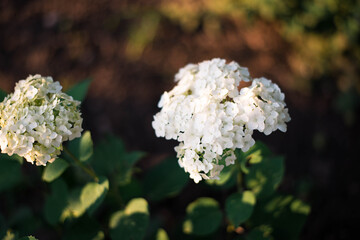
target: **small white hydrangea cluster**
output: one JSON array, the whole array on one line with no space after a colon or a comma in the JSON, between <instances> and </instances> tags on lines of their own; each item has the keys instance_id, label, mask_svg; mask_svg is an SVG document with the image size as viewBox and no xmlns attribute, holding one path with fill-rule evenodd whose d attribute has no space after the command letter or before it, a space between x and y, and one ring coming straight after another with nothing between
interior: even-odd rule
<instances>
[{"instance_id":1,"label":"small white hydrangea cluster","mask_svg":"<svg viewBox=\"0 0 360 240\"><path fill-rule=\"evenodd\" d=\"M79 108L80 102L75 100L70 96L60 91L62 88L59 82L54 82L51 77L43 77L39 75L30 76L25 80L20 80L16 85L13 93L7 96L0 104L0 147L2 152L9 155L16 154L23 157L29 162L39 165L46 165L47 162L52 162L60 153L62 149L62 142L76 138L81 136L82 128L82 120Z\"/></svg>"},{"instance_id":2,"label":"small white hydrangea cluster","mask_svg":"<svg viewBox=\"0 0 360 240\"><path fill-rule=\"evenodd\" d=\"M290 119L284 100L284 95L278 86L265 78L251 79L248 70L234 62L228 64L222 59L214 59L196 64L190 64L181 69L175 76L176 86L169 92L164 92L158 105L162 110L155 115L152 125L156 132L157 137L164 137L168 139L174 139L180 142L179 146L175 147L179 163L196 183L203 179L218 179L220 173L224 166L220 160L225 160L225 166L233 164L236 158L234 152L236 148L246 151L256 143L252 137L254 129L267 135L276 130L286 131L286 124ZM251 86L239 89L240 81L251 82Z\"/></svg>"}]
</instances>

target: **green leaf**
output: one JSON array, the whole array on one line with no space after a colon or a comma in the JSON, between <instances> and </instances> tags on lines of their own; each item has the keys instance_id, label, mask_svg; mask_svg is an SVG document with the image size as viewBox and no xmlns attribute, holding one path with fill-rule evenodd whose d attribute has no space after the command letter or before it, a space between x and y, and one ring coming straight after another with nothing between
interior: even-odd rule
<instances>
[{"instance_id":1,"label":"green leaf","mask_svg":"<svg viewBox=\"0 0 360 240\"><path fill-rule=\"evenodd\" d=\"M0 88L0 101L1 103L8 94L2 90Z\"/></svg>"},{"instance_id":2,"label":"green leaf","mask_svg":"<svg viewBox=\"0 0 360 240\"><path fill-rule=\"evenodd\" d=\"M220 190L227 189L234 187L236 184L236 180L237 176L236 175L237 171L236 166L234 163L233 165L225 166L224 167L222 171L220 172L219 179L214 179L206 180L205 183Z\"/></svg>"},{"instance_id":3,"label":"green leaf","mask_svg":"<svg viewBox=\"0 0 360 240\"><path fill-rule=\"evenodd\" d=\"M28 237L23 237L18 240L37 240L35 237L31 236L26 236Z\"/></svg>"},{"instance_id":4,"label":"green leaf","mask_svg":"<svg viewBox=\"0 0 360 240\"><path fill-rule=\"evenodd\" d=\"M65 231L63 239L70 240L101 240L105 239L105 237L104 233L101 229L101 225L95 220L86 215L84 215L84 216L80 218L75 220L71 224L71 225L66 228Z\"/></svg>"},{"instance_id":5,"label":"green leaf","mask_svg":"<svg viewBox=\"0 0 360 240\"><path fill-rule=\"evenodd\" d=\"M72 154L82 162L90 161L89 160L93 154L93 142L92 140L90 131L86 131L82 134L81 138L77 138L73 140L68 143L68 148L71 153ZM70 157L69 160L73 160Z\"/></svg>"},{"instance_id":6,"label":"green leaf","mask_svg":"<svg viewBox=\"0 0 360 240\"><path fill-rule=\"evenodd\" d=\"M67 89L66 93L71 96L76 100L81 101L83 101L85 97L89 87L92 81L92 79L87 79L78 83L72 87L68 90Z\"/></svg>"},{"instance_id":7,"label":"green leaf","mask_svg":"<svg viewBox=\"0 0 360 240\"><path fill-rule=\"evenodd\" d=\"M243 153L245 158L248 158L246 159L250 160L250 164L259 163L263 157L268 157L273 155L271 151L263 142L259 141L257 141L247 152Z\"/></svg>"},{"instance_id":8,"label":"green leaf","mask_svg":"<svg viewBox=\"0 0 360 240\"><path fill-rule=\"evenodd\" d=\"M128 153L124 154L122 160L117 164L116 173L116 178L117 182L120 186L128 183L131 181L131 177L133 172L133 167L137 161L141 159L145 154L145 153L138 151Z\"/></svg>"},{"instance_id":9,"label":"green leaf","mask_svg":"<svg viewBox=\"0 0 360 240\"><path fill-rule=\"evenodd\" d=\"M14 240L18 239L18 233L13 233L10 229L6 231L6 233L2 239L3 240Z\"/></svg>"},{"instance_id":10,"label":"green leaf","mask_svg":"<svg viewBox=\"0 0 360 240\"><path fill-rule=\"evenodd\" d=\"M271 240L273 239L271 235L271 228L269 231L268 228L265 226L260 226L260 227L253 229L248 233L245 239L248 240Z\"/></svg>"},{"instance_id":11,"label":"green leaf","mask_svg":"<svg viewBox=\"0 0 360 240\"><path fill-rule=\"evenodd\" d=\"M234 151L237 158L236 161L238 161L240 168L240 169L244 174L248 174L249 172L249 168L248 170L247 163L249 158L241 149L237 149ZM249 152L251 150L250 148Z\"/></svg>"},{"instance_id":12,"label":"green leaf","mask_svg":"<svg viewBox=\"0 0 360 240\"><path fill-rule=\"evenodd\" d=\"M119 185L124 185L128 184L131 180L131 176L133 171L133 167L140 158L144 156L144 152L135 152L127 153L124 146L123 142L118 138L114 136L109 136L97 144L94 151L94 158L91 164L97 173L99 175L116 176L116 180Z\"/></svg>"},{"instance_id":13,"label":"green leaf","mask_svg":"<svg viewBox=\"0 0 360 240\"><path fill-rule=\"evenodd\" d=\"M225 208L227 216L232 224L236 227L248 220L251 215L253 211L254 206L256 202L256 199L254 195L251 191L245 191L241 193L235 193L231 195L226 199Z\"/></svg>"},{"instance_id":14,"label":"green leaf","mask_svg":"<svg viewBox=\"0 0 360 240\"><path fill-rule=\"evenodd\" d=\"M69 164L64 160L60 158L58 158L52 163L48 163L44 169L42 176L42 179L47 182L51 182L59 177L69 166Z\"/></svg>"},{"instance_id":15,"label":"green leaf","mask_svg":"<svg viewBox=\"0 0 360 240\"><path fill-rule=\"evenodd\" d=\"M82 188L75 188L71 190L71 191L68 195L67 203L68 203L61 215L60 220L62 222L69 218L78 218L82 216L85 213L86 209L87 208L83 207L80 199L81 193Z\"/></svg>"},{"instance_id":16,"label":"green leaf","mask_svg":"<svg viewBox=\"0 0 360 240\"><path fill-rule=\"evenodd\" d=\"M252 216L249 221L250 226L257 226L263 224L270 225L273 229L272 235L275 239L284 240L293 240L297 239L306 220L306 219L310 212L310 206L297 199L290 195L275 195L267 201L258 203L255 208Z\"/></svg>"},{"instance_id":17,"label":"green leaf","mask_svg":"<svg viewBox=\"0 0 360 240\"><path fill-rule=\"evenodd\" d=\"M51 186L51 195L47 197L45 201L44 212L45 218L48 223L52 225L54 225L58 223L62 214L63 211L67 205L68 190L66 185L64 181L62 179L58 179L52 183Z\"/></svg>"},{"instance_id":18,"label":"green leaf","mask_svg":"<svg viewBox=\"0 0 360 240\"><path fill-rule=\"evenodd\" d=\"M108 191L109 187L109 183L107 179L103 177L99 177L99 182L91 182L86 184L83 188L79 189L75 189L70 193L68 201L68 205L63 212L61 218L62 220L73 217L77 218L83 215L85 211L88 211L91 216L94 212L100 205L103 201Z\"/></svg>"},{"instance_id":19,"label":"green leaf","mask_svg":"<svg viewBox=\"0 0 360 240\"><path fill-rule=\"evenodd\" d=\"M94 150L94 158L91 164L95 170L99 175L111 175L119 166L121 161L124 161L124 155L126 154L124 145L121 139L120 139L115 136L111 135L108 136L97 144Z\"/></svg>"},{"instance_id":20,"label":"green leaf","mask_svg":"<svg viewBox=\"0 0 360 240\"><path fill-rule=\"evenodd\" d=\"M92 183L88 183L83 189L80 198L83 205L86 209L88 209L89 214L93 214L94 212L100 205L104 199L106 195L109 188L109 183L107 179L102 177L101 176L98 183L94 182Z\"/></svg>"},{"instance_id":21,"label":"green leaf","mask_svg":"<svg viewBox=\"0 0 360 240\"><path fill-rule=\"evenodd\" d=\"M145 193L148 197L150 199L154 201L158 201L168 197L174 196L180 192L187 184L189 179L187 174L180 167L176 158L167 158L162 162L154 167L145 175L144 182L144 187Z\"/></svg>"},{"instance_id":22,"label":"green leaf","mask_svg":"<svg viewBox=\"0 0 360 240\"><path fill-rule=\"evenodd\" d=\"M240 148L235 150L235 154L239 163L240 169L244 174L248 174L250 170L248 165L260 163L264 157L268 157L272 156L272 152L270 150L265 144L260 141L257 141L247 152L243 152Z\"/></svg>"},{"instance_id":23,"label":"green leaf","mask_svg":"<svg viewBox=\"0 0 360 240\"><path fill-rule=\"evenodd\" d=\"M281 182L284 174L284 161L283 157L262 157L261 161L256 163L252 164L249 169L249 173L245 177L245 181L247 188L251 189L255 194L258 199L264 199L270 197L275 191Z\"/></svg>"},{"instance_id":24,"label":"green leaf","mask_svg":"<svg viewBox=\"0 0 360 240\"><path fill-rule=\"evenodd\" d=\"M216 231L219 227L221 223L222 219L222 213L219 208L217 201L211 198L203 197L205 198L200 198L193 202L189 204L186 210L187 214L186 220L183 225L183 232L187 234L198 235L207 235L212 233Z\"/></svg>"},{"instance_id":25,"label":"green leaf","mask_svg":"<svg viewBox=\"0 0 360 240\"><path fill-rule=\"evenodd\" d=\"M80 140L79 153L79 160L83 162L87 161L92 155L93 153L93 142L92 140L90 131L85 131Z\"/></svg>"},{"instance_id":26,"label":"green leaf","mask_svg":"<svg viewBox=\"0 0 360 240\"><path fill-rule=\"evenodd\" d=\"M13 211L8 221L9 226L18 225L20 225L25 222L29 219L31 219L33 215L32 209L30 207L26 206L20 205Z\"/></svg>"},{"instance_id":27,"label":"green leaf","mask_svg":"<svg viewBox=\"0 0 360 240\"><path fill-rule=\"evenodd\" d=\"M144 238L149 220L148 204L145 199L141 198L137 198L130 201L127 205L125 209L120 211L116 212L111 216L109 225L110 229L110 233L111 239L132 240L139 240Z\"/></svg>"},{"instance_id":28,"label":"green leaf","mask_svg":"<svg viewBox=\"0 0 360 240\"><path fill-rule=\"evenodd\" d=\"M144 50L147 45L151 43L156 35L156 32L159 26L160 16L157 12L153 11L149 11L141 15L140 20L141 21L131 26L129 34L129 38L127 44L125 53L127 57L132 60L136 60L140 57Z\"/></svg>"},{"instance_id":29,"label":"green leaf","mask_svg":"<svg viewBox=\"0 0 360 240\"><path fill-rule=\"evenodd\" d=\"M133 178L128 184L120 186L119 188L119 192L121 197L124 202L128 202L129 201L133 198L136 198L144 196L143 191L143 187L141 182Z\"/></svg>"},{"instance_id":30,"label":"green leaf","mask_svg":"<svg viewBox=\"0 0 360 240\"><path fill-rule=\"evenodd\" d=\"M18 204L9 217L7 222L10 227L16 229L16 231L25 235L26 234L34 232L38 229L39 229L42 223L40 219L34 214L33 210L29 206L21 205Z\"/></svg>"},{"instance_id":31,"label":"green leaf","mask_svg":"<svg viewBox=\"0 0 360 240\"><path fill-rule=\"evenodd\" d=\"M165 230L161 228L157 231L156 238L154 239L159 240L170 240Z\"/></svg>"},{"instance_id":32,"label":"green leaf","mask_svg":"<svg viewBox=\"0 0 360 240\"><path fill-rule=\"evenodd\" d=\"M21 170L21 166L18 160L15 156L9 156L4 154L0 154L0 192L11 188L18 184L21 181L22 177Z\"/></svg>"}]
</instances>

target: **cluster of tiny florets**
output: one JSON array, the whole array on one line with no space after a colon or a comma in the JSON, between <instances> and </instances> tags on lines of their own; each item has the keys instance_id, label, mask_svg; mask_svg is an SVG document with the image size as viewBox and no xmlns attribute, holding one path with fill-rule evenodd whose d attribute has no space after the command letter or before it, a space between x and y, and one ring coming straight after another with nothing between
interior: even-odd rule
<instances>
[{"instance_id":1,"label":"cluster of tiny florets","mask_svg":"<svg viewBox=\"0 0 360 240\"><path fill-rule=\"evenodd\" d=\"M284 100L284 95L278 86L265 78L251 79L248 70L234 62L227 64L225 60L219 59L214 59L196 64L190 64L179 70L175 77L177 84L170 92L164 92L158 105L162 110L155 115L152 124L157 136L177 140L181 143L175 148L180 165L196 183L203 179L218 179L220 173L224 166L219 160L225 160L225 166L233 164L236 158L234 152L236 148L247 151L255 142L252 136L255 129L267 135L276 130L286 131L286 124L290 119ZM251 82L250 86L239 89L240 81Z\"/></svg>"},{"instance_id":2,"label":"cluster of tiny florets","mask_svg":"<svg viewBox=\"0 0 360 240\"><path fill-rule=\"evenodd\" d=\"M39 75L30 76L25 80L20 80L16 85L13 93L7 96L0 104L0 147L2 152L10 155L17 154L23 157L29 162L39 165L43 165L54 160L60 153L62 149L62 142L76 138L81 136L82 128L82 120L79 108L80 102L75 100L70 96L61 91L62 88L59 82L54 82L51 77L43 77Z\"/></svg>"}]
</instances>

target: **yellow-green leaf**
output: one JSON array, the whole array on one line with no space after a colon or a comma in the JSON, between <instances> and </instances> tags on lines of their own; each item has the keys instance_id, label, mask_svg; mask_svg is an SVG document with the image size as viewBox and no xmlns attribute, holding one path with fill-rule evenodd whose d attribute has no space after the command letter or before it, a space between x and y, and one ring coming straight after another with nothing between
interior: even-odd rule
<instances>
[{"instance_id":1,"label":"yellow-green leaf","mask_svg":"<svg viewBox=\"0 0 360 240\"><path fill-rule=\"evenodd\" d=\"M241 193L235 193L229 196L226 201L225 206L226 213L228 218L232 224L236 227L242 223L249 219L253 211L254 206L256 202L256 199L254 195L251 191L245 191Z\"/></svg>"},{"instance_id":2,"label":"yellow-green leaf","mask_svg":"<svg viewBox=\"0 0 360 240\"><path fill-rule=\"evenodd\" d=\"M214 199L205 197L199 199L189 204L186 210L187 214L186 219L183 225L183 232L187 234L198 235L207 235L216 231L219 227L221 223L222 219L222 212L220 211L218 202Z\"/></svg>"},{"instance_id":3,"label":"yellow-green leaf","mask_svg":"<svg viewBox=\"0 0 360 240\"><path fill-rule=\"evenodd\" d=\"M60 158L58 158L52 163L48 163L43 172L42 179L47 182L51 182L57 178L68 168L69 164L64 160Z\"/></svg>"},{"instance_id":4,"label":"yellow-green leaf","mask_svg":"<svg viewBox=\"0 0 360 240\"><path fill-rule=\"evenodd\" d=\"M109 225L110 229L110 233L111 239L115 240L119 239L124 240L139 240L144 238L149 220L148 204L146 200L142 198L135 198L128 203L125 209L120 211L116 212L111 216Z\"/></svg>"}]
</instances>

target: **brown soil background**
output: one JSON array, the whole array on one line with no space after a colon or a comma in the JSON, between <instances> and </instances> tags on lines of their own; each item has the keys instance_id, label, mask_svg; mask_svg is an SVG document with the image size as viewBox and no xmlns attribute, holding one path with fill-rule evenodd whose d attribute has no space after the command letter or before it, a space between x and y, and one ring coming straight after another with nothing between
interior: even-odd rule
<instances>
[{"instance_id":1,"label":"brown soil background","mask_svg":"<svg viewBox=\"0 0 360 240\"><path fill-rule=\"evenodd\" d=\"M157 5L158 1L77 1L41 0L37 1L1 0L0 7L0 88L8 92L12 92L15 82L32 74L50 75L66 88L81 80L89 77L93 79L88 95L82 106L85 128L91 131L95 142L109 132L114 133L124 139L129 150L142 150L147 152L149 156L140 163L140 167L146 170L164 155L174 155L173 148L175 143L161 139L157 139L151 126L152 117L158 110L157 103L163 91L171 89L174 84L173 77L179 68L190 62L194 63L216 57L237 61L241 66L247 66L254 77L264 76L278 83L285 93L292 121L288 124L288 133L277 132L268 137L260 136L256 137L269 145L275 152L286 156L286 175L280 191L299 195L312 206L312 211L300 239L350 239L351 234L356 230L359 217L359 160L357 148L360 142L358 137L359 126L355 124L347 125L333 107L336 89L332 83L318 84L310 91L296 89L299 79L288 64L289 55L296 50L279 35L277 24L260 21L250 23L224 18L221 22L221 29L216 34L209 32L201 25L195 31L187 32L175 23L165 18L161 20L153 41L147 46L138 58L129 57L126 51L130 27L139 23L139 17L121 18L114 29L106 24L109 20L126 12L129 7L146 9ZM183 194L190 195L193 188L189 187Z\"/></svg>"}]
</instances>

